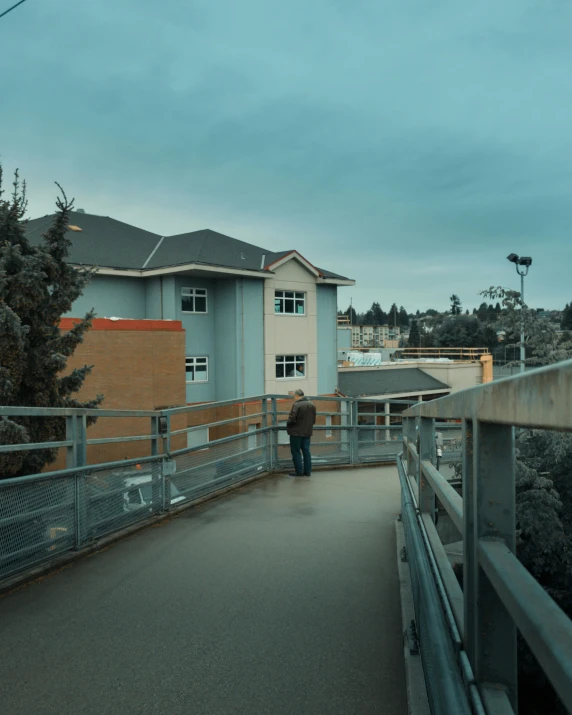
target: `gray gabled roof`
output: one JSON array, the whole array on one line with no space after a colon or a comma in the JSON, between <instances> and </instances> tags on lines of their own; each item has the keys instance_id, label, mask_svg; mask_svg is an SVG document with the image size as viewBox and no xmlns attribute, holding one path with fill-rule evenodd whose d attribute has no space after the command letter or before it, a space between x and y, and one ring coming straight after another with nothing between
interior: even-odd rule
<instances>
[{"instance_id":1,"label":"gray gabled roof","mask_svg":"<svg viewBox=\"0 0 572 715\"><path fill-rule=\"evenodd\" d=\"M70 263L118 269L148 270L193 263L245 270L260 271L294 251L273 252L209 229L205 229L172 236L164 237L107 217L80 212L71 212L70 225L79 227L82 231L70 231L68 235L73 241L70 258ZM49 215L44 217L27 221L27 234L32 243L39 243L42 235L50 226L53 216ZM342 276L318 268L325 278L348 280Z\"/></svg>"},{"instance_id":2,"label":"gray gabled roof","mask_svg":"<svg viewBox=\"0 0 572 715\"><path fill-rule=\"evenodd\" d=\"M387 369L355 370L340 370L338 374L338 389L345 397L354 397L408 393L420 394L426 391L450 391L450 387L418 368L389 368Z\"/></svg>"},{"instance_id":3,"label":"gray gabled roof","mask_svg":"<svg viewBox=\"0 0 572 715\"><path fill-rule=\"evenodd\" d=\"M71 212L69 224L81 228L81 232L68 232L68 236L72 241L70 262L82 265L93 265L125 269L140 269L159 241L160 236L108 217L91 215L86 213ZM39 244L43 233L48 230L52 222L53 216L49 215L41 218L29 220L27 224L27 235L32 244Z\"/></svg>"}]
</instances>

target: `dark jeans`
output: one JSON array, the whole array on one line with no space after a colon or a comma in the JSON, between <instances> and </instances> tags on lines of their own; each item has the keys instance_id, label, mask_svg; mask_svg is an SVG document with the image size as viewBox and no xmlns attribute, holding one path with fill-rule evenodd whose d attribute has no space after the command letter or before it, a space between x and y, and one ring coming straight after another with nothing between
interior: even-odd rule
<instances>
[{"instance_id":1,"label":"dark jeans","mask_svg":"<svg viewBox=\"0 0 572 715\"><path fill-rule=\"evenodd\" d=\"M312 467L310 449L310 445L311 437L306 437L290 436L290 443L292 458L296 474L310 476Z\"/></svg>"}]
</instances>

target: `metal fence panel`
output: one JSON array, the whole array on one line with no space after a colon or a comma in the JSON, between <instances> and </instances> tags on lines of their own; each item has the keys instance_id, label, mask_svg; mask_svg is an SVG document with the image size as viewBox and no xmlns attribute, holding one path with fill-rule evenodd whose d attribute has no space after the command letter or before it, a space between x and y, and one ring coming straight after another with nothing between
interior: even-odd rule
<instances>
[{"instance_id":1,"label":"metal fence panel","mask_svg":"<svg viewBox=\"0 0 572 715\"><path fill-rule=\"evenodd\" d=\"M249 434L218 444L205 444L204 448L184 451L176 455L176 470L170 479L181 494L190 499L209 494L241 481L262 473L268 469L268 432L261 430Z\"/></svg>"},{"instance_id":2,"label":"metal fence panel","mask_svg":"<svg viewBox=\"0 0 572 715\"><path fill-rule=\"evenodd\" d=\"M168 503L165 497L160 459L140 465L129 465L120 469L91 468L82 474L81 488L84 492L84 497L80 502L83 513L79 520L82 541L90 541L140 522L160 512Z\"/></svg>"},{"instance_id":3,"label":"metal fence panel","mask_svg":"<svg viewBox=\"0 0 572 715\"><path fill-rule=\"evenodd\" d=\"M29 481L4 487L0 491L0 578L6 577L54 557L74 547L76 543L75 476L38 481Z\"/></svg>"}]
</instances>

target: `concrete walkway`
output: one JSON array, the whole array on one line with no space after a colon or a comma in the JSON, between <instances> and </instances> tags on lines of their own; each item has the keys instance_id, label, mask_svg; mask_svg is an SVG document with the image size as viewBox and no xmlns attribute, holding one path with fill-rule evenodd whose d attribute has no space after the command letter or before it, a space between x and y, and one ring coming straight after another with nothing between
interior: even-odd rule
<instances>
[{"instance_id":1,"label":"concrete walkway","mask_svg":"<svg viewBox=\"0 0 572 715\"><path fill-rule=\"evenodd\" d=\"M0 599L0 710L7 715L267 715L370 715L403 715L407 712L394 522L400 510L399 485L395 467L319 472L309 480L271 477L137 534L40 581Z\"/></svg>"}]
</instances>

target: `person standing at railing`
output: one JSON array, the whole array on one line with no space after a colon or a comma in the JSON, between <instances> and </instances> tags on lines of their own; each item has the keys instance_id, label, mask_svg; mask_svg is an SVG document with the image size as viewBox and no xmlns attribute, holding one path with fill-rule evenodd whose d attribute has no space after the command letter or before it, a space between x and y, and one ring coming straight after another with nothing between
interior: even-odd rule
<instances>
[{"instance_id":1,"label":"person standing at railing","mask_svg":"<svg viewBox=\"0 0 572 715\"><path fill-rule=\"evenodd\" d=\"M304 394L300 388L294 392L294 402L287 421L287 432L290 438L290 445L295 472L288 475L294 477L310 476L312 467L310 445L314 425L316 421L316 407Z\"/></svg>"}]
</instances>

